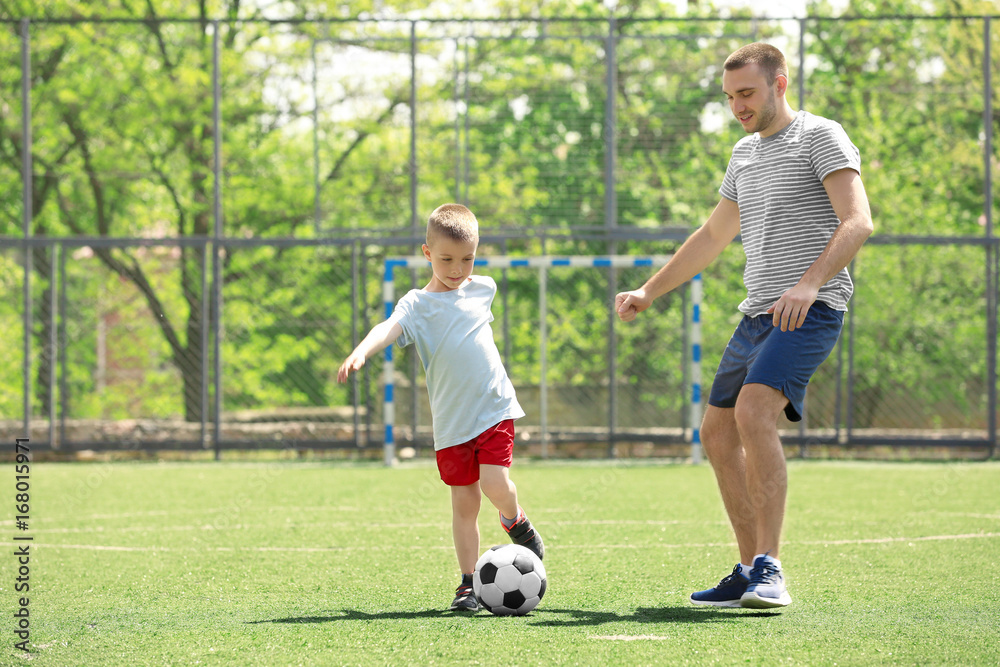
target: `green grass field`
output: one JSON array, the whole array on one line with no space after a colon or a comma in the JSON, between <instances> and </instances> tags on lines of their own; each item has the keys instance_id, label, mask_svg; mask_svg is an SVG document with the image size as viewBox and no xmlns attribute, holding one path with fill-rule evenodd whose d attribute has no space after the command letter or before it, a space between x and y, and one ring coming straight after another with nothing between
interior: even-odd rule
<instances>
[{"instance_id":1,"label":"green grass field","mask_svg":"<svg viewBox=\"0 0 1000 667\"><path fill-rule=\"evenodd\" d=\"M458 579L450 533L450 499L433 466L418 463L398 469L318 462L33 464L29 531L14 528L12 463L4 519L11 554L14 534L34 536L30 567L30 654L15 650L17 557L0 558L0 585L4 601L0 663L42 665L516 665L789 664L1000 665L1000 463L938 464L792 462L782 558L794 604L779 613L695 608L686 601L690 591L713 584L731 569L737 554L708 466L516 463L512 473L524 505L545 538L549 588L539 608L525 617L459 616L446 611ZM484 549L505 540L492 509L484 505L481 522Z\"/></svg>"}]
</instances>

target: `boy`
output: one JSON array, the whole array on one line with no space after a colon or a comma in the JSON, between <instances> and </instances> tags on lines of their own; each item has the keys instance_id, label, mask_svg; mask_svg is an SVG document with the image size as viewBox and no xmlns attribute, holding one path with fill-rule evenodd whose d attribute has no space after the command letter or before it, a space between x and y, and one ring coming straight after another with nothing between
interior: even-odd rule
<instances>
[{"instance_id":1,"label":"boy","mask_svg":"<svg viewBox=\"0 0 1000 667\"><path fill-rule=\"evenodd\" d=\"M492 278L472 275L479 240L477 219L467 207L457 204L444 204L431 213L422 252L431 263L432 277L424 288L412 290L400 299L389 318L374 328L340 366L337 380L342 383L374 354L397 341L401 348L414 343L425 370L433 422L434 442L440 477L452 490L453 536L462 578L450 610L477 612L479 606L473 591L472 579L480 548L478 517L483 493L499 511L502 526L514 543L522 544L543 558L543 542L518 504L516 488L509 478L514 438L513 420L524 416L493 339L491 305L498 288Z\"/></svg>"}]
</instances>

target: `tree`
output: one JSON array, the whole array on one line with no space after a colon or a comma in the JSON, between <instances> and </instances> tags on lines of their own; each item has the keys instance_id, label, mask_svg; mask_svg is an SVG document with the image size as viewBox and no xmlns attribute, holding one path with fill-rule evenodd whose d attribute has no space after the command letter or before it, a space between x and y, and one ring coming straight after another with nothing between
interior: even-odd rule
<instances>
[{"instance_id":1,"label":"tree","mask_svg":"<svg viewBox=\"0 0 1000 667\"><path fill-rule=\"evenodd\" d=\"M807 107L842 122L862 152L865 184L871 201L877 234L930 234L954 238L957 243L983 236L984 173L983 168L983 22L975 19L953 20L903 20L816 21L806 43L811 55L819 56L808 78ZM963 425L984 417L986 368L984 351L986 254L979 248L917 246L912 249L872 246L864 250L854 266L859 288L853 307L858 321L856 349L858 426L873 426L880 413L902 415L899 423L923 423L927 427L942 426L941 413L956 413ZM888 2L850 2L845 15L921 13L921 3ZM989 2L941 2L936 9L943 14L977 15L990 11ZM994 135L1000 131L1000 119L995 119ZM943 336L942 321L950 322Z\"/></svg>"},{"instance_id":2,"label":"tree","mask_svg":"<svg viewBox=\"0 0 1000 667\"><path fill-rule=\"evenodd\" d=\"M228 236L312 236L313 202L302 194L311 191L311 138L295 125L307 112L308 99L285 94L284 87L301 92L305 67L291 70L283 65L290 59L306 65L309 43L292 24L273 26L261 21L263 9L235 1L223 3L123 2L103 9L101 16L126 19L121 23L87 22L88 5L69 1L46 6L47 15L82 19L72 25L33 23L31 33L33 146L32 234L36 236L164 237L199 241L179 244L175 284L157 284L135 247L93 246L93 253L108 270L128 281L138 291L169 350L169 360L182 378L181 411L188 420L201 420L202 372L205 359L202 277L207 270L205 244L214 235L215 143L212 100L213 44L216 29L221 50L223 207ZM391 94L383 116L373 121L360 118L355 140L339 147L326 181L341 177L340 166L387 122L401 100ZM258 272L273 257L233 246L222 252L224 284L233 284ZM26 147L20 132L19 104L4 106L0 139L6 165L19 165ZM9 71L19 71L18 23L10 23L5 33ZM8 207L1 232L18 236L20 209ZM5 3L0 8L5 16L32 15L32 3ZM19 80L8 77L4 98L19 101ZM2 173L7 188L14 192L20 175L8 166ZM46 254L35 251L34 264L44 276ZM239 255L257 256L257 260L237 262Z\"/></svg>"}]
</instances>

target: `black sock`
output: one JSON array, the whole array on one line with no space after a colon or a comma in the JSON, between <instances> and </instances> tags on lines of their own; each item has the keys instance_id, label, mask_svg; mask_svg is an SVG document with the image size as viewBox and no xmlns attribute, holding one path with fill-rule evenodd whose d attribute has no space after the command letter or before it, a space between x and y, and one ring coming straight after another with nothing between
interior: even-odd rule
<instances>
[{"instance_id":1,"label":"black sock","mask_svg":"<svg viewBox=\"0 0 1000 667\"><path fill-rule=\"evenodd\" d=\"M461 586L469 586L469 587L473 586L473 573L467 574L462 574Z\"/></svg>"}]
</instances>

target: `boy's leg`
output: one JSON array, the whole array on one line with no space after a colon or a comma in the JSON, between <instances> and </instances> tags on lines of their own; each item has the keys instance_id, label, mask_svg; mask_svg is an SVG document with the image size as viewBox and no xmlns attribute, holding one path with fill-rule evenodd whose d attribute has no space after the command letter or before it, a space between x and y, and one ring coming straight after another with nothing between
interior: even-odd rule
<instances>
[{"instance_id":1,"label":"boy's leg","mask_svg":"<svg viewBox=\"0 0 1000 667\"><path fill-rule=\"evenodd\" d=\"M498 509L501 516L501 525L513 543L527 547L541 559L544 559L544 543L531 522L517 503L516 487L509 479L508 469L503 466L484 464L480 465L482 491Z\"/></svg>"},{"instance_id":2,"label":"boy's leg","mask_svg":"<svg viewBox=\"0 0 1000 667\"><path fill-rule=\"evenodd\" d=\"M472 442L437 451L437 461L441 479L450 487L452 504L452 524L454 544L462 578L450 607L451 610L474 612L479 608L472 586L472 578L479 555L479 540L478 517L481 504L481 494L478 472Z\"/></svg>"},{"instance_id":3,"label":"boy's leg","mask_svg":"<svg viewBox=\"0 0 1000 667\"><path fill-rule=\"evenodd\" d=\"M481 502L480 484L478 482L467 486L451 486L453 518L453 537L460 569L463 574L473 573L479 556L480 536L478 524L478 518Z\"/></svg>"},{"instance_id":4,"label":"boy's leg","mask_svg":"<svg viewBox=\"0 0 1000 667\"><path fill-rule=\"evenodd\" d=\"M482 491L500 512L502 525L512 542L525 546L530 549L541 559L544 555L544 547L540 537L518 504L516 487L509 478L509 468L511 464L514 440L514 429L513 420L505 420L483 433L477 440L477 458L479 466Z\"/></svg>"},{"instance_id":5,"label":"boy's leg","mask_svg":"<svg viewBox=\"0 0 1000 667\"><path fill-rule=\"evenodd\" d=\"M478 517L481 501L479 482L470 485L451 487L453 515L453 537L462 577L450 609L455 611L472 612L478 611L479 605L473 590L472 579L478 557L480 538L478 526Z\"/></svg>"},{"instance_id":6,"label":"boy's leg","mask_svg":"<svg viewBox=\"0 0 1000 667\"><path fill-rule=\"evenodd\" d=\"M509 469L502 465L480 464L480 483L482 492L500 512L503 517L513 522L518 518L519 510L516 487L509 477Z\"/></svg>"},{"instance_id":7,"label":"boy's leg","mask_svg":"<svg viewBox=\"0 0 1000 667\"><path fill-rule=\"evenodd\" d=\"M509 478L509 468L512 463L513 446L515 438L513 420L505 420L484 431L476 440L475 452L482 492L507 520L517 520L519 512L516 487Z\"/></svg>"}]
</instances>

